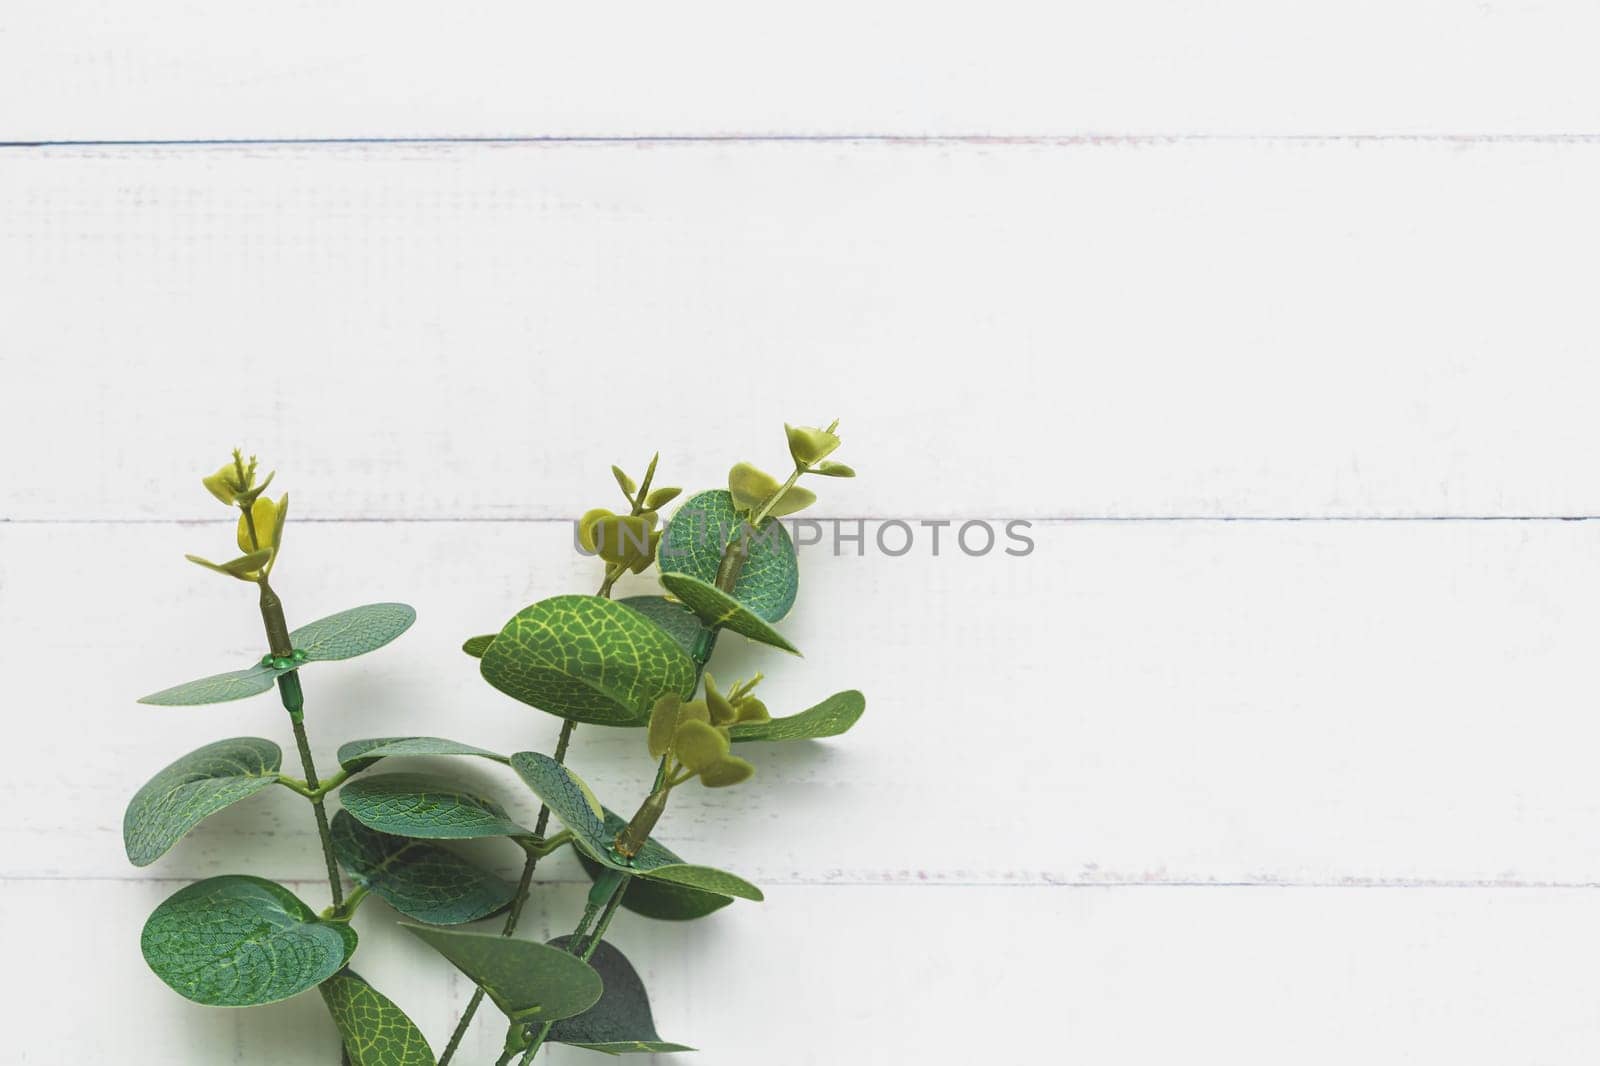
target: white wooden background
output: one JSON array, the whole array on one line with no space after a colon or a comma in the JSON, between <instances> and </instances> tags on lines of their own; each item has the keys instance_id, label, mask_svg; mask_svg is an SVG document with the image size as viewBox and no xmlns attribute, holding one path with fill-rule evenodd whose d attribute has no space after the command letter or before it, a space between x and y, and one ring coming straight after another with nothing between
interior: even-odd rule
<instances>
[{"instance_id":1,"label":"white wooden background","mask_svg":"<svg viewBox=\"0 0 1600 1066\"><path fill-rule=\"evenodd\" d=\"M286 880L321 906L320 861L301 800L274 792L215 817L155 867L127 866L119 826L130 793L176 754L227 735L289 736L270 699L188 710L136 707L136 695L255 656L261 641L249 591L184 564L181 553L226 554L232 532L195 480L237 442L264 455L295 503L279 586L296 621L384 597L415 603L420 622L391 650L306 675L318 759L354 736L435 732L504 750L550 747L554 723L485 687L456 645L534 599L594 584L564 522L613 494L605 466L661 453L667 482L711 486L735 458L782 462L781 422L841 419L858 482L826 483L820 513L857 519L1032 519L1030 557L805 553L801 601L786 629L808 657L789 661L725 640L714 665L729 677L759 661L775 704L793 710L843 686L867 691L868 717L842 742L763 749L753 786L676 801L664 835L686 855L748 873L770 896L688 928L620 917L613 937L645 972L663 1036L699 1046L702 1066L1034 1062L1581 1063L1600 1055L1600 822L1592 649L1600 624L1594 299L1600 242L1600 12L1580 0L993 4L605 5L8 0L0 20L0 646L8 739L0 785L0 988L7 1063L329 1063L335 1036L315 995L252 1011L212 1011L180 1001L143 967L136 942L147 910L189 878L246 871ZM375 901L359 915L360 968L441 1042L468 990ZM581 729L571 759L603 796L643 787L636 735ZM587 882L567 858L545 866L528 935L565 931ZM502 1030L486 1011L465 1061L491 1060ZM509 774L465 767L528 812Z\"/></svg>"}]
</instances>

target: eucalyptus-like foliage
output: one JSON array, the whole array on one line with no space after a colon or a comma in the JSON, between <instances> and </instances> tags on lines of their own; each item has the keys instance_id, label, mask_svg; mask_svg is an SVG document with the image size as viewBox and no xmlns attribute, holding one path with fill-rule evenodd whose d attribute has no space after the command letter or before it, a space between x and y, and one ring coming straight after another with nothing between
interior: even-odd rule
<instances>
[{"instance_id":1,"label":"eucalyptus-like foliage","mask_svg":"<svg viewBox=\"0 0 1600 1066\"><path fill-rule=\"evenodd\" d=\"M258 587L265 653L249 666L161 690L140 702L181 707L239 699L277 688L304 777L285 772L283 748L273 739L241 737L211 742L170 763L135 792L123 818L129 861L145 867L173 848L203 819L278 785L311 804L332 903L319 912L283 885L242 873L215 877L179 889L156 908L142 930L141 947L151 970L178 993L201 1005L265 1005L317 988L340 1038L340 1057L356 1066L448 1066L483 998L498 1006L507 1023L501 1066L527 1066L547 1042L612 1054L691 1051L660 1038L641 976L607 935L617 910L683 924L707 918L737 899L761 901L762 890L737 874L685 861L656 836L658 825L670 830L669 796L692 782L719 792L760 780L758 763L733 752L735 743L833 738L853 726L865 709L860 692L843 691L804 711L774 717L757 676L724 685L706 667L724 629L792 653L796 648L778 628L795 605L799 585L796 546L779 520L816 500L802 476L850 477L855 471L826 457L841 445L834 426L784 428L794 471L783 481L750 462L734 463L726 485L689 495L666 517L683 490L655 484L658 456L637 477L617 465L611 473L625 504L589 507L577 522L578 541L603 569L596 594L552 594L514 612L496 632L467 638L462 646L492 688L561 722L552 754L527 749L508 756L466 741L423 735L354 739L339 746L336 772L320 777L312 756L302 670L311 663L346 659L383 648L412 625L416 613L403 603L372 603L291 630L271 579L285 545L289 497L264 494L274 477L240 454L201 480L207 492L236 513L232 537L241 555L220 564L189 556L209 573ZM466 975L477 988L453 1034L433 1046L405 1011L350 967L359 942L350 920L368 897L378 897L407 920L400 925ZM634 729L638 790L616 814L563 762L578 724ZM529 897L544 889L535 869L544 856L570 846L594 884L571 935L516 936ZM610 598L615 583L655 565L664 593ZM523 855L522 875L513 881L483 858L493 847ZM461 757L502 781L486 789L452 772ZM443 709L451 733L472 735L466 707ZM497 917L500 934L463 925ZM741 976L728 974L728 998L740 997ZM463 853L448 841L487 840ZM502 784L522 801L508 807Z\"/></svg>"}]
</instances>

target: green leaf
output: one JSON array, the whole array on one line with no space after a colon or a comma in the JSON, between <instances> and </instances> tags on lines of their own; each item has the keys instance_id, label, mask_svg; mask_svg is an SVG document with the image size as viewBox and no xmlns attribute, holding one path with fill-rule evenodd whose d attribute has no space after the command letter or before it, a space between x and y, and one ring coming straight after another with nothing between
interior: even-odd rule
<instances>
[{"instance_id":1,"label":"green leaf","mask_svg":"<svg viewBox=\"0 0 1600 1066\"><path fill-rule=\"evenodd\" d=\"M589 962L602 979L604 988L601 998L584 1013L561 1020L552 1027L546 1040L608 1053L693 1051L690 1047L661 1041L656 1031L645 986L634 968L622 953L608 942L600 941ZM573 937L563 936L549 942L552 946L569 951Z\"/></svg>"},{"instance_id":2,"label":"green leaf","mask_svg":"<svg viewBox=\"0 0 1600 1066\"><path fill-rule=\"evenodd\" d=\"M157 907L144 926L140 944L147 963L160 978L182 996L200 1004L215 1006L248 1006L284 1000L321 983L343 968L357 944L357 936L347 923L324 921L282 885L256 877L233 875L207 879L181 889Z\"/></svg>"},{"instance_id":3,"label":"green leaf","mask_svg":"<svg viewBox=\"0 0 1600 1066\"><path fill-rule=\"evenodd\" d=\"M617 855L612 846L625 821L606 810L604 822L595 815L584 798L584 790L562 766L541 753L521 752L511 756L511 766L560 821L572 832L575 845L592 859L611 869L724 895L759 901L764 898L759 888L733 874L707 867L689 865L651 838L630 862Z\"/></svg>"},{"instance_id":4,"label":"green leaf","mask_svg":"<svg viewBox=\"0 0 1600 1066\"><path fill-rule=\"evenodd\" d=\"M377 649L389 643L408 629L416 619L415 610L404 603L374 603L346 610L313 622L291 632L291 640L293 648L306 651L308 661L327 661L348 659Z\"/></svg>"},{"instance_id":5,"label":"green leaf","mask_svg":"<svg viewBox=\"0 0 1600 1066\"><path fill-rule=\"evenodd\" d=\"M484 990L513 1021L551 1021L583 1013L601 997L602 979L591 966L569 953L537 942L486 934L447 930L401 923L404 927L441 953Z\"/></svg>"},{"instance_id":6,"label":"green leaf","mask_svg":"<svg viewBox=\"0 0 1600 1066\"><path fill-rule=\"evenodd\" d=\"M619 726L644 726L655 701L668 691L690 696L697 678L694 662L668 634L633 609L596 596L569 595L545 599L514 615L484 653L480 672L490 684L516 699L560 717L588 723Z\"/></svg>"},{"instance_id":7,"label":"green leaf","mask_svg":"<svg viewBox=\"0 0 1600 1066\"><path fill-rule=\"evenodd\" d=\"M140 698L138 702L144 704L171 706L184 706L220 703L256 695L272 688L281 671L259 664L247 669L218 674L181 684ZM292 670L301 664L296 663Z\"/></svg>"},{"instance_id":8,"label":"green leaf","mask_svg":"<svg viewBox=\"0 0 1600 1066\"><path fill-rule=\"evenodd\" d=\"M470 745L442 738L430 737L392 737L355 740L342 745L337 754L342 768L353 773L362 770L387 757L450 755L462 755L486 758L503 764L508 761L505 756Z\"/></svg>"},{"instance_id":9,"label":"green leaf","mask_svg":"<svg viewBox=\"0 0 1600 1066\"><path fill-rule=\"evenodd\" d=\"M138 867L154 862L203 819L274 784L283 756L278 745L262 738L243 737L211 743L180 758L161 771L136 793L124 814L123 835L128 859Z\"/></svg>"},{"instance_id":10,"label":"green leaf","mask_svg":"<svg viewBox=\"0 0 1600 1066\"><path fill-rule=\"evenodd\" d=\"M795 654L800 654L793 646L766 622L713 585L682 573L668 572L661 574L660 580L664 586L707 625L713 627L724 627L755 641L773 646Z\"/></svg>"},{"instance_id":11,"label":"green leaf","mask_svg":"<svg viewBox=\"0 0 1600 1066\"><path fill-rule=\"evenodd\" d=\"M680 573L714 587L724 548L746 524L734 508L731 494L724 489L697 493L678 509L665 529L657 557L661 574ZM749 540L749 555L732 590L732 598L762 621L775 622L782 619L794 605L798 587L798 564L794 545L782 523L770 519Z\"/></svg>"},{"instance_id":12,"label":"green leaf","mask_svg":"<svg viewBox=\"0 0 1600 1066\"><path fill-rule=\"evenodd\" d=\"M242 579L255 580L246 576L258 570L268 562L273 554L271 549L263 549L246 554L224 563L218 564L190 553L185 556L187 560L219 573Z\"/></svg>"},{"instance_id":13,"label":"green leaf","mask_svg":"<svg viewBox=\"0 0 1600 1066\"><path fill-rule=\"evenodd\" d=\"M307 662L343 660L383 647L410 627L415 618L415 611L407 605L395 603L378 603L350 609L313 622L290 633L293 648L306 654L303 661L291 661L283 669L259 663L246 669L215 675L178 685L141 698L138 702L157 705L197 705L224 702L252 696L270 690L278 676L300 668Z\"/></svg>"},{"instance_id":14,"label":"green leaf","mask_svg":"<svg viewBox=\"0 0 1600 1066\"><path fill-rule=\"evenodd\" d=\"M693 612L682 605L657 595L643 595L620 599L617 602L642 614L668 634L688 655L693 656L703 634L708 632Z\"/></svg>"},{"instance_id":15,"label":"green leaf","mask_svg":"<svg viewBox=\"0 0 1600 1066\"><path fill-rule=\"evenodd\" d=\"M679 722L672 741L672 752L685 768L694 773L700 773L717 762L727 753L729 741L719 730L705 722L691 719Z\"/></svg>"},{"instance_id":16,"label":"green leaf","mask_svg":"<svg viewBox=\"0 0 1600 1066\"><path fill-rule=\"evenodd\" d=\"M357 883L365 886L400 912L416 921L437 925L454 925L475 921L499 912L510 905L517 890L513 884L437 845L424 841L381 833L363 825L343 809L334 816L331 832L334 851L339 861Z\"/></svg>"},{"instance_id":17,"label":"green leaf","mask_svg":"<svg viewBox=\"0 0 1600 1066\"><path fill-rule=\"evenodd\" d=\"M353 971L345 968L319 986L319 990L342 1037L345 1049L353 1066L435 1066L436 1060L420 1030L400 1008Z\"/></svg>"},{"instance_id":18,"label":"green leaf","mask_svg":"<svg viewBox=\"0 0 1600 1066\"><path fill-rule=\"evenodd\" d=\"M467 655L477 658L481 658L488 646L498 634L488 634L469 638L462 644L462 649Z\"/></svg>"},{"instance_id":19,"label":"green leaf","mask_svg":"<svg viewBox=\"0 0 1600 1066\"><path fill-rule=\"evenodd\" d=\"M679 921L692 920L704 917L731 904L731 897L667 882L638 877L630 880L620 906L642 916L658 920ZM573 851L591 879L596 879L608 869L591 858L579 848ZM615 818L616 832L620 832L626 823L620 818ZM674 861L676 856L667 851Z\"/></svg>"},{"instance_id":20,"label":"green leaf","mask_svg":"<svg viewBox=\"0 0 1600 1066\"><path fill-rule=\"evenodd\" d=\"M365 826L383 833L426 839L465 839L494 836L528 836L530 832L513 822L497 801L439 779L420 774L398 773L352 781L341 788L340 799L344 808Z\"/></svg>"},{"instance_id":21,"label":"green leaf","mask_svg":"<svg viewBox=\"0 0 1600 1066\"><path fill-rule=\"evenodd\" d=\"M831 737L847 732L864 713L864 695L856 690L847 690L832 695L821 703L794 715L761 722L737 724L730 727L731 740L735 742L760 741L780 741Z\"/></svg>"}]
</instances>

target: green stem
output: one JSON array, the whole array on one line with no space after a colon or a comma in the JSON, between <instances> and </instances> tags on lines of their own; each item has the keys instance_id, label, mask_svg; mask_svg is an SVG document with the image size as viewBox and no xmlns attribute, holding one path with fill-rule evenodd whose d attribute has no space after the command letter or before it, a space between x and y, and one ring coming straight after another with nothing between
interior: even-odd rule
<instances>
[{"instance_id":1,"label":"green stem","mask_svg":"<svg viewBox=\"0 0 1600 1066\"><path fill-rule=\"evenodd\" d=\"M315 797L310 800L314 813L323 851L333 904L336 908L343 903L342 886L333 848L329 823L317 778L302 717L291 714L292 726L306 776L306 781ZM286 679L295 677L294 672L279 678L280 686Z\"/></svg>"},{"instance_id":2,"label":"green stem","mask_svg":"<svg viewBox=\"0 0 1600 1066\"><path fill-rule=\"evenodd\" d=\"M516 894L502 929L502 936L511 936L516 928L528 896L535 868L539 859L549 851L529 849L527 855ZM463 1038L485 996L484 990L480 985L474 992L438 1061L438 1066L447 1066L458 1049ZM564 763L570 740L577 723L573 720L565 720L552 758L558 764ZM541 805L535 828L534 837L542 839L548 826L550 811L547 805ZM515 1051L508 1051L506 1061Z\"/></svg>"}]
</instances>

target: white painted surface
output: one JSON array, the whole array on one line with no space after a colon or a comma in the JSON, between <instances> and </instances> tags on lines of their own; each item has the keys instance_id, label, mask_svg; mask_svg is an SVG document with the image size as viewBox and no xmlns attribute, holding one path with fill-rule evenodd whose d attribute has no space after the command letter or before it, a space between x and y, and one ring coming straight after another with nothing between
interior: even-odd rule
<instances>
[{"instance_id":1,"label":"white painted surface","mask_svg":"<svg viewBox=\"0 0 1600 1066\"><path fill-rule=\"evenodd\" d=\"M1585 0L1352 0L1334 7L1297 0L1124 0L1114 3L998 1L983 5L895 0L869 5L832 0L782 10L724 0L671 6L634 2L597 6L536 4L497 0L445 7L416 0L253 0L213 6L188 0L8 0L0 21L0 140L376 136L918 135L1592 133L1600 116L1590 45L1600 31L1600 14Z\"/></svg>"},{"instance_id":2,"label":"white painted surface","mask_svg":"<svg viewBox=\"0 0 1600 1066\"><path fill-rule=\"evenodd\" d=\"M121 853L120 812L137 785L182 751L231 734L290 738L270 698L193 710L140 708L133 696L259 653L250 592L186 565L181 553L224 554L232 535L194 479L237 441L279 466L296 515L278 581L295 622L375 598L415 602L420 622L393 649L305 672L317 756L356 736L429 731L498 748L549 748L554 723L486 688L456 646L537 597L592 587L592 566L570 553L565 519L613 494L604 467L661 449L667 481L708 486L737 458L779 463L778 421L842 418L859 481L827 484L821 514L884 520L1033 518L1031 556L930 554L925 533L906 559L805 552L793 661L725 640L718 670L766 669L774 709L794 710L844 686L867 691L868 717L841 742L754 750L762 775L737 798L690 793L662 834L688 855L750 874L771 896L687 929L623 917L614 937L646 973L663 1035L699 1046L703 1066L1094 1061L1577 1063L1600 1053L1590 967L1600 933L1600 819L1589 690L1600 566L1594 523L1527 519L1598 515L1593 313L1600 171L1592 6L1571 3L1175 4L990 8L816 6L790 22L744 7L567 11L493 3L459 11L358 1L249 8L19 0L0 15L0 140L724 135L714 142L0 148L0 653L13 739L1 785L0 908L9 1062L329 1063L333 1035L315 996L255 1011L203 1011L168 993L138 959L136 932L152 905L188 879L229 871L283 878L320 906L319 862L300 801L270 793L215 817L153 868L132 870ZM361 969L443 1042L466 988L374 904L360 915ZM572 759L603 796L630 794L649 772L633 734L582 729ZM581 874L564 858L548 864L527 935L564 932L579 904ZM490 1061L500 1036L487 1012L463 1062ZM526 809L509 774L457 767ZM774 142L746 135L967 139Z\"/></svg>"}]
</instances>

